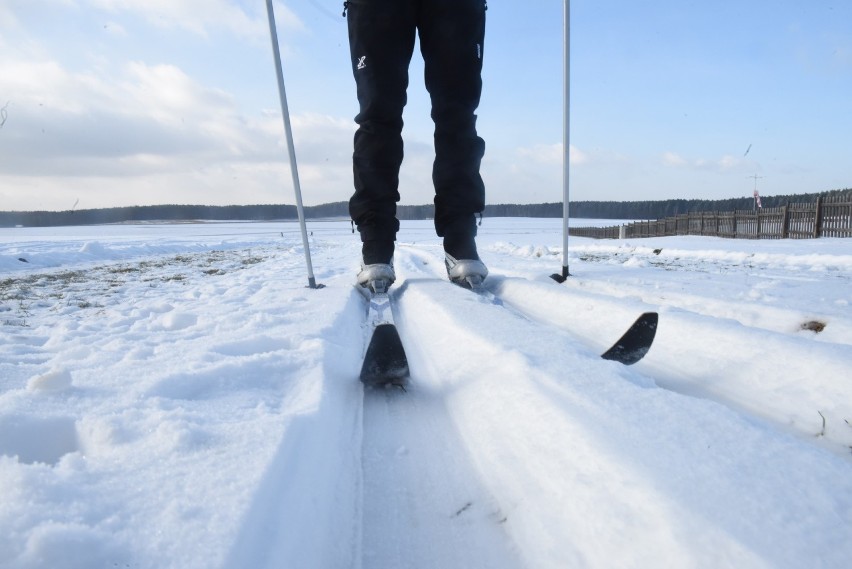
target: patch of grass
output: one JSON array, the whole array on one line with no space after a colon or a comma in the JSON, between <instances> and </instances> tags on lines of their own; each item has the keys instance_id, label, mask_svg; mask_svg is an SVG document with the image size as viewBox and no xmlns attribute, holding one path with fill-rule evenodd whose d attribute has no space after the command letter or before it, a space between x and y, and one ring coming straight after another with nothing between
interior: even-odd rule
<instances>
[{"instance_id":1,"label":"patch of grass","mask_svg":"<svg viewBox=\"0 0 852 569\"><path fill-rule=\"evenodd\" d=\"M108 270L112 274L119 274L138 273L142 271L139 267L127 266L123 266L119 267L115 267Z\"/></svg>"},{"instance_id":2,"label":"patch of grass","mask_svg":"<svg viewBox=\"0 0 852 569\"><path fill-rule=\"evenodd\" d=\"M79 271L68 271L52 274L41 275L39 278L40 282L37 284L51 284L58 283L64 286L73 283L80 283L89 280L89 277L86 272L77 270Z\"/></svg>"},{"instance_id":3,"label":"patch of grass","mask_svg":"<svg viewBox=\"0 0 852 569\"><path fill-rule=\"evenodd\" d=\"M267 260L266 255L248 249L240 251L215 250L194 254L177 254L112 265L108 264L84 269L69 269L52 272L0 278L0 312L4 317L0 322L3 326L29 326L34 315L43 311L60 312L69 306L81 309L104 308L99 300L102 296L115 294L131 283L143 283L155 288L160 284L172 282L184 284L201 273L206 276L225 275L234 270L243 269Z\"/></svg>"}]
</instances>

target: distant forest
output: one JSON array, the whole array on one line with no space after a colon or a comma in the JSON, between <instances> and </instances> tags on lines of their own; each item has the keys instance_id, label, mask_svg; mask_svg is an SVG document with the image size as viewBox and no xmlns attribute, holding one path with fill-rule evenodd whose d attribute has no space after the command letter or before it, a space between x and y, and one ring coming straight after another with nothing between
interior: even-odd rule
<instances>
[{"instance_id":1,"label":"distant forest","mask_svg":"<svg viewBox=\"0 0 852 569\"><path fill-rule=\"evenodd\" d=\"M297 218L296 205L205 206L201 205L159 205L62 211L0 212L0 227L33 227L151 222L237 221L258 221L291 220ZM666 200L621 202L609 201L587 201L569 202L571 218L638 220L653 220L690 212L748 210L754 207L753 199L749 197L720 200ZM483 213L484 217L531 217L562 218L562 202L537 204L508 204L488 205ZM852 198L852 188L818 193L760 197L764 208L779 207L789 203L806 203L815 201L817 197L843 195ZM323 205L305 207L305 217L309 219L332 218L349 218L347 202L337 202ZM398 206L399 219L432 219L434 212L434 205Z\"/></svg>"}]
</instances>

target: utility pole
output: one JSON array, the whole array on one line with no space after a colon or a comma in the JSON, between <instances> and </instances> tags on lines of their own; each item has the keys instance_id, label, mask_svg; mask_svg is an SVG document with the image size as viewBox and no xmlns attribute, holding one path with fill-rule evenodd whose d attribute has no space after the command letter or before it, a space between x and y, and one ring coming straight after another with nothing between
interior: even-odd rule
<instances>
[{"instance_id":1,"label":"utility pole","mask_svg":"<svg viewBox=\"0 0 852 569\"><path fill-rule=\"evenodd\" d=\"M756 174L752 176L748 176L746 177L754 179L754 189L753 193L754 203L754 211L757 212L757 210L760 205L760 201L759 194L757 188L757 180L763 178L763 176L759 176Z\"/></svg>"}]
</instances>

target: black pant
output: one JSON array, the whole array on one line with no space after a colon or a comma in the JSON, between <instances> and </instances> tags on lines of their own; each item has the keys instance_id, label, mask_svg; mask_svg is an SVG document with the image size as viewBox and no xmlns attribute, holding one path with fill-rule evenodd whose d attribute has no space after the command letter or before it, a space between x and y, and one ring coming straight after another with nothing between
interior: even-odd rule
<instances>
[{"instance_id":1,"label":"black pant","mask_svg":"<svg viewBox=\"0 0 852 569\"><path fill-rule=\"evenodd\" d=\"M350 47L360 109L355 119L359 127L354 138L353 164L355 193L350 200L350 214L358 227L362 240L393 240L399 227L396 217L396 204L399 200L399 170L403 158L402 115L407 98L408 69L418 31L425 65L425 84L431 98L435 151L433 178L435 190L435 225L438 236L465 232L475 234L475 214L484 210L484 186L479 170L485 143L477 134L475 111L479 104L482 86L481 77L485 22L486 0L350 0L347 4Z\"/></svg>"}]
</instances>

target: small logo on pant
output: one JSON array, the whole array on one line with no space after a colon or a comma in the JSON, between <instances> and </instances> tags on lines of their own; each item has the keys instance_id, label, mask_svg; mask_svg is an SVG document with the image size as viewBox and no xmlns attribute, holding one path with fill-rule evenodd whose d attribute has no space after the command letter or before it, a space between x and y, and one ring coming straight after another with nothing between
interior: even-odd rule
<instances>
[{"instance_id":1,"label":"small logo on pant","mask_svg":"<svg viewBox=\"0 0 852 569\"><path fill-rule=\"evenodd\" d=\"M366 67L366 56L362 56L358 59L357 68L358 70L365 69Z\"/></svg>"}]
</instances>

